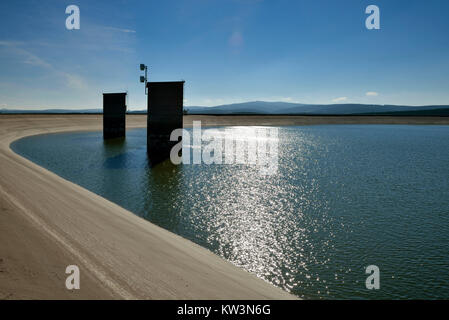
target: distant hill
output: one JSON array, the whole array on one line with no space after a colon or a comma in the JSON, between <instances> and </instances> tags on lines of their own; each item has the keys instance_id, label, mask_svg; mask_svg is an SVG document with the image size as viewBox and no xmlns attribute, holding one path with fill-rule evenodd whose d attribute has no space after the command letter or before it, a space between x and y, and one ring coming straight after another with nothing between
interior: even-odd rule
<instances>
[{"instance_id":1,"label":"distant hill","mask_svg":"<svg viewBox=\"0 0 449 320\"><path fill-rule=\"evenodd\" d=\"M222 105L211 107L202 107L196 106L184 107L188 112L188 114L231 115L248 115L255 114L278 115L373 115L424 116L449 116L449 105L437 105L421 106L379 105L357 104L331 104L327 105L319 104L307 104L280 102L253 101L255 102L250 102ZM34 110L6 109L0 109L0 114L37 114L41 113L48 114L101 114L103 109L56 109ZM146 110L135 110L127 112L129 114L146 114Z\"/></svg>"},{"instance_id":2,"label":"distant hill","mask_svg":"<svg viewBox=\"0 0 449 320\"><path fill-rule=\"evenodd\" d=\"M437 108L435 109L413 110L403 111L389 112L373 113L363 114L366 115L383 115L404 116L449 116L449 108Z\"/></svg>"},{"instance_id":3,"label":"distant hill","mask_svg":"<svg viewBox=\"0 0 449 320\"><path fill-rule=\"evenodd\" d=\"M102 109L49 109L37 110L15 109L0 109L0 114L83 114L102 113Z\"/></svg>"},{"instance_id":4,"label":"distant hill","mask_svg":"<svg viewBox=\"0 0 449 320\"><path fill-rule=\"evenodd\" d=\"M272 102L254 101L256 102L239 103L235 104L223 105L212 107L185 107L189 114L270 114L274 115L278 114L293 115L370 115L379 115L383 114L388 115L399 113L403 115L427 115L447 115L449 111L449 105L437 105L414 107L415 106L381 105L351 104L341 104L319 105L278 102Z\"/></svg>"},{"instance_id":5,"label":"distant hill","mask_svg":"<svg viewBox=\"0 0 449 320\"><path fill-rule=\"evenodd\" d=\"M102 114L104 110L100 109L45 109L37 110L15 109L0 109L0 114ZM129 114L147 114L146 110L134 110L126 112Z\"/></svg>"}]
</instances>

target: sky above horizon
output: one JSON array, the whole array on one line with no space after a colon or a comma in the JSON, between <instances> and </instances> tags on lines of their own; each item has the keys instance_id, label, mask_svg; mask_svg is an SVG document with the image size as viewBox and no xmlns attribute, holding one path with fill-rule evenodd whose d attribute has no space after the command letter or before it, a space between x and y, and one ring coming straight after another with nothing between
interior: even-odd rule
<instances>
[{"instance_id":1,"label":"sky above horizon","mask_svg":"<svg viewBox=\"0 0 449 320\"><path fill-rule=\"evenodd\" d=\"M147 108L144 87L139 81L139 63L149 65L149 81L185 80L184 106L207 106L259 100L318 104L351 103L415 105L449 104L449 0L418 1L414 0L344 0L263 1L258 0L118 1L1 1L0 9L0 108L42 109L53 108L102 108L102 92L128 92L128 107L133 110ZM372 3L380 8L380 30L367 30L365 8ZM73 4L80 8L80 30L66 30L66 7Z\"/></svg>"}]
</instances>

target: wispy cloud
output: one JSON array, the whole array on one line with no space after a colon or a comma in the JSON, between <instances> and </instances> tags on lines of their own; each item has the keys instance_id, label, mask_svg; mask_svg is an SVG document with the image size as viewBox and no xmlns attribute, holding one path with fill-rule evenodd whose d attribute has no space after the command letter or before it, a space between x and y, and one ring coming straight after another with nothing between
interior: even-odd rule
<instances>
[{"instance_id":1,"label":"wispy cloud","mask_svg":"<svg viewBox=\"0 0 449 320\"><path fill-rule=\"evenodd\" d=\"M229 45L232 47L237 48L235 47L240 47L243 45L244 41L242 33L239 31L234 31L231 35L229 39Z\"/></svg>"},{"instance_id":2,"label":"wispy cloud","mask_svg":"<svg viewBox=\"0 0 449 320\"><path fill-rule=\"evenodd\" d=\"M380 94L377 92L369 91L371 92L366 92L366 96L377 96Z\"/></svg>"},{"instance_id":3,"label":"wispy cloud","mask_svg":"<svg viewBox=\"0 0 449 320\"><path fill-rule=\"evenodd\" d=\"M62 73L66 80L66 84L69 88L81 90L83 89L87 89L88 88L87 84L84 79L80 76L75 74L67 73Z\"/></svg>"},{"instance_id":4,"label":"wispy cloud","mask_svg":"<svg viewBox=\"0 0 449 320\"><path fill-rule=\"evenodd\" d=\"M346 97L339 97L332 100L332 101L336 103L340 102L347 101L348 98Z\"/></svg>"},{"instance_id":5,"label":"wispy cloud","mask_svg":"<svg viewBox=\"0 0 449 320\"><path fill-rule=\"evenodd\" d=\"M34 66L46 68L52 68L54 67L50 64L46 62L37 56L25 50L21 50L21 53L24 54L25 58L25 60L23 60L23 63L28 64Z\"/></svg>"},{"instance_id":6,"label":"wispy cloud","mask_svg":"<svg viewBox=\"0 0 449 320\"><path fill-rule=\"evenodd\" d=\"M282 102L295 103L299 103L301 102L292 97L278 96L271 96L269 97L255 98L250 100L258 100L270 102Z\"/></svg>"},{"instance_id":7,"label":"wispy cloud","mask_svg":"<svg viewBox=\"0 0 449 320\"><path fill-rule=\"evenodd\" d=\"M15 41L0 41L0 46L6 47L12 54L22 57L24 60L22 61L23 63L35 66L46 68L53 68L52 65L46 62L45 61L29 51L22 48L24 44L23 42Z\"/></svg>"},{"instance_id":8,"label":"wispy cloud","mask_svg":"<svg viewBox=\"0 0 449 320\"><path fill-rule=\"evenodd\" d=\"M210 106L214 106L224 104L225 102L226 101L220 98L213 99L207 98L202 101L202 105Z\"/></svg>"},{"instance_id":9,"label":"wispy cloud","mask_svg":"<svg viewBox=\"0 0 449 320\"><path fill-rule=\"evenodd\" d=\"M23 44L23 42L19 41L14 41L4 40L0 40L0 45L5 46L15 46Z\"/></svg>"},{"instance_id":10,"label":"wispy cloud","mask_svg":"<svg viewBox=\"0 0 449 320\"><path fill-rule=\"evenodd\" d=\"M42 68L46 70L52 74L58 77L62 77L65 81L66 86L73 89L83 89L87 88L87 84L81 76L74 74L62 71L58 69L51 64L28 50L24 49L23 46L26 45L22 42L16 41L6 41L0 40L0 46L6 47L13 55L22 58L22 63L37 67Z\"/></svg>"},{"instance_id":11,"label":"wispy cloud","mask_svg":"<svg viewBox=\"0 0 449 320\"><path fill-rule=\"evenodd\" d=\"M104 29L114 31L126 33L136 33L136 31L131 29L120 28L114 27L107 26L103 27Z\"/></svg>"}]
</instances>

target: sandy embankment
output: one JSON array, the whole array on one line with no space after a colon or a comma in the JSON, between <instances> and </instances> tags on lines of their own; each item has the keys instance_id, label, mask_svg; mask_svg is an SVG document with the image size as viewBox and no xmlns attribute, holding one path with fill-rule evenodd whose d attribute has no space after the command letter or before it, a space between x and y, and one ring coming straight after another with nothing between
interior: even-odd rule
<instances>
[{"instance_id":1,"label":"sandy embankment","mask_svg":"<svg viewBox=\"0 0 449 320\"><path fill-rule=\"evenodd\" d=\"M0 299L47 298L68 299L146 298L151 299L289 299L294 297L227 262L203 248L160 228L105 199L50 172L19 156L10 150L9 144L20 137L43 133L88 130L102 130L102 115L0 115ZM449 124L449 118L341 117L325 117L205 116L186 116L184 125L189 126L194 118L202 121L202 125L294 125L336 123ZM78 265L81 272L81 290L68 291L65 287L65 267L72 264ZM127 128L146 126L146 115L132 115L127 117Z\"/></svg>"}]
</instances>

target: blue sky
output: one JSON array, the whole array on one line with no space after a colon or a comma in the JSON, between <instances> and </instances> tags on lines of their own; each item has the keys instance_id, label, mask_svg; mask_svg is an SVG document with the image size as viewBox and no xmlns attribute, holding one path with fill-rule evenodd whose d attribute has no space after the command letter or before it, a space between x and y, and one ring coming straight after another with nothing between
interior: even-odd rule
<instances>
[{"instance_id":1,"label":"blue sky","mask_svg":"<svg viewBox=\"0 0 449 320\"><path fill-rule=\"evenodd\" d=\"M0 9L0 108L102 108L102 92L128 91L128 106L132 109L144 109L146 105L143 85L139 81L138 63L149 64L150 81L185 80L185 105L212 105L259 100L310 103L363 103L420 105L433 104L449 104L449 0L370 0L334 0L260 1L256 0L120 1L42 1L1 1ZM381 30L367 30L365 26L365 8L371 4L378 5L381 13ZM71 4L79 5L81 16L81 30L67 30L65 8Z\"/></svg>"}]
</instances>

